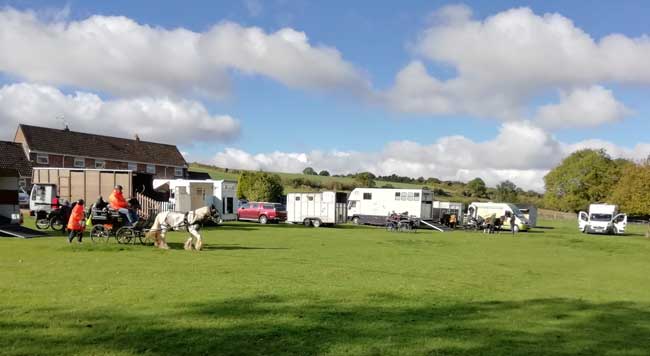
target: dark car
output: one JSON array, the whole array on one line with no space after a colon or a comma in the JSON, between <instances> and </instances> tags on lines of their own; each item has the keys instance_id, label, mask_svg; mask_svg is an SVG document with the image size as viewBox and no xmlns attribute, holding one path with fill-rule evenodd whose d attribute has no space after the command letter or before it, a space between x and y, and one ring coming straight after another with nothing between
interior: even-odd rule
<instances>
[{"instance_id":1,"label":"dark car","mask_svg":"<svg viewBox=\"0 0 650 356\"><path fill-rule=\"evenodd\" d=\"M286 221L287 214L286 213L286 208L283 204L277 203L255 202L248 202L237 209L237 220L250 221L257 221L262 224L265 224L269 222L281 222Z\"/></svg>"}]
</instances>

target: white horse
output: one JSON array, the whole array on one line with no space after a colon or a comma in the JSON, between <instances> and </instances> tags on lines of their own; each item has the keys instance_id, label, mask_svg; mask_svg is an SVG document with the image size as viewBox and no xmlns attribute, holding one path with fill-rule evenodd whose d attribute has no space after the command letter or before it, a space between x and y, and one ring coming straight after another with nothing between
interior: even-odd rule
<instances>
[{"instance_id":1,"label":"white horse","mask_svg":"<svg viewBox=\"0 0 650 356\"><path fill-rule=\"evenodd\" d=\"M201 225L208 220L219 221L219 214L214 205L200 208L196 210L185 213L177 212L162 212L157 215L151 228L146 237L154 240L154 246L163 249L169 249L165 237L167 231L185 229L191 234L184 244L184 249L189 250L194 249L201 250L203 245L202 238L199 232ZM196 244L193 240L196 239Z\"/></svg>"}]
</instances>

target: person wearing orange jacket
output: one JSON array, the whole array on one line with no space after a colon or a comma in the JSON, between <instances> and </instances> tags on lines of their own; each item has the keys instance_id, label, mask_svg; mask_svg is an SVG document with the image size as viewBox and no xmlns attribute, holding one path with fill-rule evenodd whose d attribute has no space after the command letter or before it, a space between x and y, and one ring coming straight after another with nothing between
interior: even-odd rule
<instances>
[{"instance_id":1,"label":"person wearing orange jacket","mask_svg":"<svg viewBox=\"0 0 650 356\"><path fill-rule=\"evenodd\" d=\"M83 232L85 228L84 199L79 199L74 208L73 208L68 221L67 228L69 231L68 243L71 243L76 235L78 238L78 242L82 243Z\"/></svg>"},{"instance_id":2,"label":"person wearing orange jacket","mask_svg":"<svg viewBox=\"0 0 650 356\"><path fill-rule=\"evenodd\" d=\"M122 191L123 189L121 185L117 185L109 197L109 204L111 208L126 216L128 221L129 221L130 225L134 225L138 219L136 213L131 209L129 209L129 205L123 195Z\"/></svg>"}]
</instances>

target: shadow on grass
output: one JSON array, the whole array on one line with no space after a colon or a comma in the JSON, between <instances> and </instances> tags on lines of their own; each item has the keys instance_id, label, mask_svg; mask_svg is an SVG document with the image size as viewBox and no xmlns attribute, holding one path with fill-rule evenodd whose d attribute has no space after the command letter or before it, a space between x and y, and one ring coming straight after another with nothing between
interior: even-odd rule
<instances>
[{"instance_id":1,"label":"shadow on grass","mask_svg":"<svg viewBox=\"0 0 650 356\"><path fill-rule=\"evenodd\" d=\"M203 251L224 250L286 250L289 248L277 247L266 247L244 246L233 244L228 245L222 244L203 244ZM178 242L168 242L168 246L169 246L171 250L184 250L184 243Z\"/></svg>"},{"instance_id":2,"label":"shadow on grass","mask_svg":"<svg viewBox=\"0 0 650 356\"><path fill-rule=\"evenodd\" d=\"M421 303L410 306L413 301L381 293L369 295L363 304L354 304L310 298L287 298L271 295L171 306L155 315L128 314L115 309L88 311L51 310L45 315L16 308L2 311L5 316L0 322L0 345L5 355L20 354L47 354L51 355L105 353L163 355L167 356L188 354L251 355L289 354L293 355L338 354L371 355L396 354L445 355L546 355L550 354L573 355L613 354L646 355L650 347L650 306L624 302L598 304L572 299L536 299L520 301L494 301L450 304L438 303Z\"/></svg>"}]
</instances>

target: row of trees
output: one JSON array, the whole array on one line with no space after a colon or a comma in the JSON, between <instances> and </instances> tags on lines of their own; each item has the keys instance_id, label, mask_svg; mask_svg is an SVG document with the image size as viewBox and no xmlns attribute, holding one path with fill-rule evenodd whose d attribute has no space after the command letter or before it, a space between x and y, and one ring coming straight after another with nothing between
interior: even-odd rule
<instances>
[{"instance_id":1,"label":"row of trees","mask_svg":"<svg viewBox=\"0 0 650 356\"><path fill-rule=\"evenodd\" d=\"M638 163L623 159L613 159L603 150L584 149L573 153L564 160L544 177L546 192L544 196L544 205L549 208L558 210L575 212L586 209L589 204L597 202L608 202L619 205L620 209L630 215L639 216L650 216L650 161L648 160Z\"/></svg>"}]
</instances>

